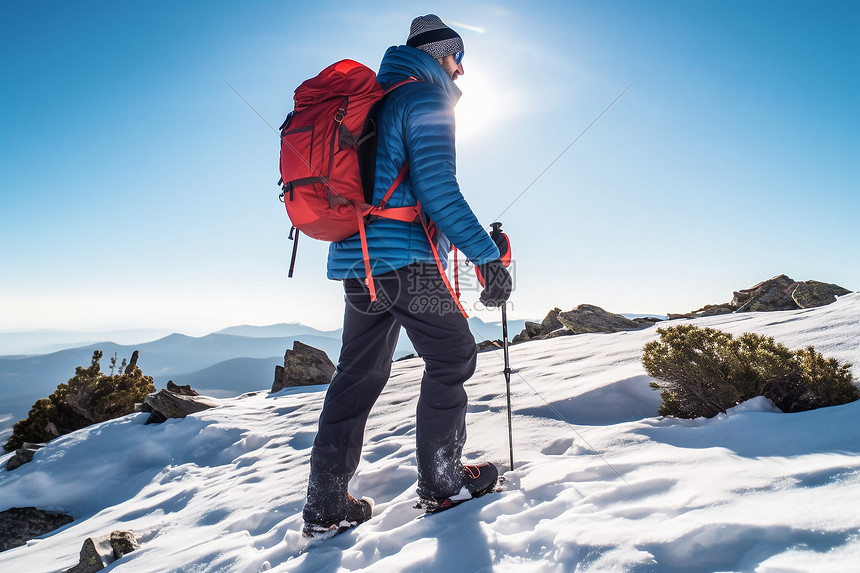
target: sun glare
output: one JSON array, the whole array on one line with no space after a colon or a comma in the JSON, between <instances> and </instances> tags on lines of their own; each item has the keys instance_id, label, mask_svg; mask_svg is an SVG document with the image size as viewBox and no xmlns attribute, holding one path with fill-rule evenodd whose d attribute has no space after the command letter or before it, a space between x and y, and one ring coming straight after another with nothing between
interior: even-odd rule
<instances>
[{"instance_id":1,"label":"sun glare","mask_svg":"<svg viewBox=\"0 0 860 573\"><path fill-rule=\"evenodd\" d=\"M457 125L457 140L466 140L484 136L486 132L498 124L509 121L522 108L519 104L519 93L509 87L504 87L503 82L486 68L474 66L474 75L469 76L470 70L466 68L465 73L457 82L463 94L455 109Z\"/></svg>"}]
</instances>

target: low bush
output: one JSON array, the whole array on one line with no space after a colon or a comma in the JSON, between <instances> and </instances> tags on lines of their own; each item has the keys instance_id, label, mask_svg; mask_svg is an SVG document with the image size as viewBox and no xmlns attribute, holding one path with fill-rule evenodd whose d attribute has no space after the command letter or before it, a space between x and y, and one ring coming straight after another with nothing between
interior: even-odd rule
<instances>
[{"instance_id":1,"label":"low bush","mask_svg":"<svg viewBox=\"0 0 860 573\"><path fill-rule=\"evenodd\" d=\"M686 418L711 417L756 396L766 396L785 412L796 412L845 403L860 399L860 389L855 385L849 364L841 364L833 358L825 358L812 347L794 351L768 337L747 332L736 338L722 331L687 324L658 330L661 339L645 344L642 361L649 375L656 380L650 386L660 391L663 401L658 411L662 415Z\"/></svg>"},{"instance_id":2,"label":"low bush","mask_svg":"<svg viewBox=\"0 0 860 573\"><path fill-rule=\"evenodd\" d=\"M111 375L101 373L100 363L103 353L95 350L90 367L77 367L75 375L65 383L59 384L55 392L46 399L36 400L27 418L19 421L13 427L13 434L3 447L7 451L13 451L27 442L41 443L93 424L122 416L133 412L135 404L143 401L146 395L155 391L152 377L144 376L136 362L136 351L129 366L120 368L115 376L116 360L112 358Z\"/></svg>"}]
</instances>

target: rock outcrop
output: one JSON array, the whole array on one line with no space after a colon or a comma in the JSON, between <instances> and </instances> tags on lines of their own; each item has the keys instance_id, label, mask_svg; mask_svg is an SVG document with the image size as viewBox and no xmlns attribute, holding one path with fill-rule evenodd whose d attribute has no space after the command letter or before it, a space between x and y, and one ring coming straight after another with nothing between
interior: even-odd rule
<instances>
[{"instance_id":1,"label":"rock outcrop","mask_svg":"<svg viewBox=\"0 0 860 573\"><path fill-rule=\"evenodd\" d=\"M62 573L94 573L102 570L110 561L112 550L110 547L108 535L95 538L86 538L79 553L79 562L74 566L66 570Z\"/></svg>"},{"instance_id":2,"label":"rock outcrop","mask_svg":"<svg viewBox=\"0 0 860 573\"><path fill-rule=\"evenodd\" d=\"M283 366L275 366L275 377L271 392L277 392L288 387L325 384L329 383L335 371L335 366L324 351L295 340L292 350L288 349L285 353Z\"/></svg>"},{"instance_id":3,"label":"rock outcrop","mask_svg":"<svg viewBox=\"0 0 860 573\"><path fill-rule=\"evenodd\" d=\"M495 340L491 341L485 340L477 343L477 352L494 351L503 349L503 342L500 340Z\"/></svg>"},{"instance_id":4,"label":"rock outcrop","mask_svg":"<svg viewBox=\"0 0 860 573\"><path fill-rule=\"evenodd\" d=\"M617 314L608 312L601 308L593 305L583 304L570 311L559 313L558 319L565 328L574 334L595 333L610 333L642 329L647 326Z\"/></svg>"},{"instance_id":5,"label":"rock outcrop","mask_svg":"<svg viewBox=\"0 0 860 573\"><path fill-rule=\"evenodd\" d=\"M79 555L79 562L74 567L67 569L62 573L94 573L100 571L118 559L140 547L133 533L129 531L114 531L109 535L104 535L85 539Z\"/></svg>"},{"instance_id":6,"label":"rock outcrop","mask_svg":"<svg viewBox=\"0 0 860 573\"><path fill-rule=\"evenodd\" d=\"M529 340L543 339L561 335L574 334L566 330L558 317L561 312L560 308L553 308L540 323L534 322L526 321L523 331L519 334L513 337L511 343L515 344Z\"/></svg>"},{"instance_id":7,"label":"rock outcrop","mask_svg":"<svg viewBox=\"0 0 860 573\"><path fill-rule=\"evenodd\" d=\"M9 471L13 470L33 460L34 453L46 445L42 443L37 444L24 442L21 447L16 450L14 456L9 459L6 464L6 470Z\"/></svg>"},{"instance_id":8,"label":"rock outcrop","mask_svg":"<svg viewBox=\"0 0 860 573\"><path fill-rule=\"evenodd\" d=\"M656 317L648 316L643 317L638 317L631 319L644 327L652 326L658 323L663 322L664 319Z\"/></svg>"},{"instance_id":9,"label":"rock outcrop","mask_svg":"<svg viewBox=\"0 0 860 573\"><path fill-rule=\"evenodd\" d=\"M849 290L837 285L811 280L798 283L797 287L791 295L794 302L801 308L813 308L826 305L835 301L837 297L852 293Z\"/></svg>"},{"instance_id":10,"label":"rock outcrop","mask_svg":"<svg viewBox=\"0 0 860 573\"><path fill-rule=\"evenodd\" d=\"M217 402L209 398L200 395L188 386L179 386L169 381L168 388L147 396L139 410L149 412L150 416L145 424L161 423L170 418L183 418L190 414L218 406Z\"/></svg>"},{"instance_id":11,"label":"rock outcrop","mask_svg":"<svg viewBox=\"0 0 860 573\"><path fill-rule=\"evenodd\" d=\"M169 380L166 386L167 390L175 394L186 396L197 396L200 394L192 389L190 385L179 385L175 384L172 380Z\"/></svg>"},{"instance_id":12,"label":"rock outcrop","mask_svg":"<svg viewBox=\"0 0 860 573\"><path fill-rule=\"evenodd\" d=\"M524 341L538 339L542 338L545 333L541 330L540 323L526 320L523 331L519 334L515 335L511 341L512 344L517 344Z\"/></svg>"},{"instance_id":13,"label":"rock outcrop","mask_svg":"<svg viewBox=\"0 0 860 573\"><path fill-rule=\"evenodd\" d=\"M110 543L113 553L113 559L121 559L123 556L140 548L140 546L132 532L118 530L112 532L110 535Z\"/></svg>"},{"instance_id":14,"label":"rock outcrop","mask_svg":"<svg viewBox=\"0 0 860 573\"><path fill-rule=\"evenodd\" d=\"M512 345L529 340L540 340L569 335L589 333L611 333L615 332L641 329L651 325L654 321L644 320L631 320L593 305L583 304L569 311L564 312L555 307L540 323L526 321L524 330L513 338Z\"/></svg>"},{"instance_id":15,"label":"rock outcrop","mask_svg":"<svg viewBox=\"0 0 860 573\"><path fill-rule=\"evenodd\" d=\"M832 303L838 297L852 292L840 286L816 281L796 281L785 275L779 275L749 288L735 292L731 302L707 305L697 310L682 314L670 314L669 319L694 318L739 312L758 312L794 310L817 307Z\"/></svg>"},{"instance_id":16,"label":"rock outcrop","mask_svg":"<svg viewBox=\"0 0 860 573\"><path fill-rule=\"evenodd\" d=\"M31 507L13 508L0 512L0 552L16 547L25 545L28 540L43 535L74 521L72 517L64 514L44 511Z\"/></svg>"}]
</instances>

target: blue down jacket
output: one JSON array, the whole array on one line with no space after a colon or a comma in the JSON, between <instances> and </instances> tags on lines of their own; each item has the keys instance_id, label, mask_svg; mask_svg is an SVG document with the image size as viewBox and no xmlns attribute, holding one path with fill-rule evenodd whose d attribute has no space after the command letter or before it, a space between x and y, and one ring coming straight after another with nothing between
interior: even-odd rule
<instances>
[{"instance_id":1,"label":"blue down jacket","mask_svg":"<svg viewBox=\"0 0 860 573\"><path fill-rule=\"evenodd\" d=\"M377 77L383 89L411 76L422 80L400 86L389 94L379 117L376 171L373 204L379 202L407 159L410 165L409 173L387 204L392 207L410 206L420 202L423 211L436 225L440 257L446 265L449 244L453 243L473 263L482 264L500 257L498 249L479 222L462 195L456 178L454 105L462 94L437 61L425 52L408 46L395 46L386 50ZM372 273L376 275L403 267L414 262L434 262L431 247L420 222L408 223L377 218L365 226ZM326 274L330 279L363 278L365 274L360 240L357 234L342 241L331 243Z\"/></svg>"}]
</instances>

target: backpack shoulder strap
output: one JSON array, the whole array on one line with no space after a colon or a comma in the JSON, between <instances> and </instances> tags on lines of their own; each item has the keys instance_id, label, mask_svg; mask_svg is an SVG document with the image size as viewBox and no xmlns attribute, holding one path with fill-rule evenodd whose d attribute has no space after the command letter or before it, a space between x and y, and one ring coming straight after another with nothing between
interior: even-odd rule
<instances>
[{"instance_id":1,"label":"backpack shoulder strap","mask_svg":"<svg viewBox=\"0 0 860 573\"><path fill-rule=\"evenodd\" d=\"M383 97L384 97L397 88L403 85L421 80L414 76L409 76L409 77L394 84L385 89L383 93Z\"/></svg>"},{"instance_id":2,"label":"backpack shoulder strap","mask_svg":"<svg viewBox=\"0 0 860 573\"><path fill-rule=\"evenodd\" d=\"M376 143L378 117L389 94L401 86L421 80L413 76L411 76L393 84L384 90L382 97L373 105L368 113L363 130L356 145L359 153L359 165L362 184L365 194L365 203L372 204L372 196L375 183Z\"/></svg>"}]
</instances>

